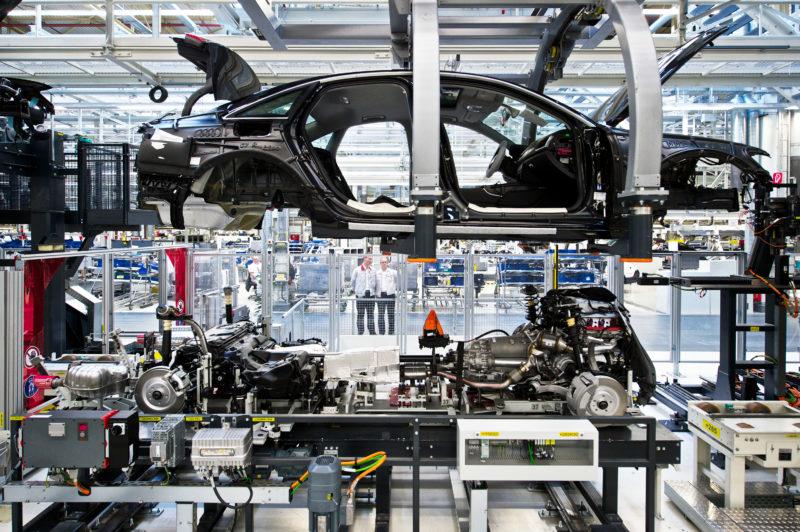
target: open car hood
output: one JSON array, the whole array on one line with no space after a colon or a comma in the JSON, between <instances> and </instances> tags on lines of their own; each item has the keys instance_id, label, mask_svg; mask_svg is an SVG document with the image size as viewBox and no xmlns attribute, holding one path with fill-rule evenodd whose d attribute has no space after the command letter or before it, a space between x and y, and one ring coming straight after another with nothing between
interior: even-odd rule
<instances>
[{"instance_id":1,"label":"open car hood","mask_svg":"<svg viewBox=\"0 0 800 532\"><path fill-rule=\"evenodd\" d=\"M215 100L224 100L233 101L257 92L260 88L260 83L255 73L242 57L225 46L188 34L184 37L172 38L177 44L179 54L194 64L206 74L206 79L210 80Z\"/></svg>"},{"instance_id":2,"label":"open car hood","mask_svg":"<svg viewBox=\"0 0 800 532\"><path fill-rule=\"evenodd\" d=\"M660 78L662 85L668 80L697 53L708 45L716 38L729 30L729 26L723 26L703 32L699 34L679 47L663 55L658 62ZM627 86L624 85L608 99L593 113L591 118L598 122L602 122L610 126L615 126L627 118L629 114L629 104Z\"/></svg>"}]
</instances>

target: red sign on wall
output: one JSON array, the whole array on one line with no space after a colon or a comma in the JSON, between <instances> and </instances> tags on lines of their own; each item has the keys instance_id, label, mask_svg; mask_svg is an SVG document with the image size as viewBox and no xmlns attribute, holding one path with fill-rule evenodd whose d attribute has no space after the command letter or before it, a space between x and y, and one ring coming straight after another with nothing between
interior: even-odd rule
<instances>
[{"instance_id":1,"label":"red sign on wall","mask_svg":"<svg viewBox=\"0 0 800 532\"><path fill-rule=\"evenodd\" d=\"M772 174L773 183L776 184L781 184L783 180L783 172L776 172Z\"/></svg>"}]
</instances>

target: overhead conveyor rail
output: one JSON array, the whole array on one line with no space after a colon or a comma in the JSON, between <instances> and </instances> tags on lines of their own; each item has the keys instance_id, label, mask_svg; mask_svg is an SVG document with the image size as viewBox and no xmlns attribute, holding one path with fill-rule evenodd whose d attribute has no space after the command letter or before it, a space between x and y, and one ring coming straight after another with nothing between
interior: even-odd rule
<instances>
[{"instance_id":1,"label":"overhead conveyor rail","mask_svg":"<svg viewBox=\"0 0 800 532\"><path fill-rule=\"evenodd\" d=\"M660 173L662 130L661 82L658 71L656 53L649 26L638 2L631 0L606 0L600 4L608 14L618 36L624 62L630 105L630 144L624 190L620 196L628 206L628 247L618 252L628 258L651 259L652 207L666 198L666 192L660 187ZM423 259L435 257L435 204L443 197L439 185L440 84L439 79L441 18L438 10L442 8L485 7L498 5L474 0L391 0L393 54L397 58L403 58L406 52L404 43L409 42L408 62L413 72L414 129L412 136L412 160L411 197L416 203L414 244L405 248L413 257ZM536 8L536 14L547 8L558 8L562 10L559 15L551 19L552 28L543 30L542 35L546 37L540 45L549 45L552 62L540 51L532 81L543 87L547 77L544 72L556 74L564 58L562 46L554 43L561 42L570 24L585 11L597 15L597 5L576 1L553 2L529 0L504 0L503 6ZM470 25L472 35L481 35L481 31L494 32L496 22L490 18ZM393 32L402 29L401 17L411 15L406 35ZM540 17L534 17L533 23L540 24ZM554 47L560 50L552 58Z\"/></svg>"}]
</instances>

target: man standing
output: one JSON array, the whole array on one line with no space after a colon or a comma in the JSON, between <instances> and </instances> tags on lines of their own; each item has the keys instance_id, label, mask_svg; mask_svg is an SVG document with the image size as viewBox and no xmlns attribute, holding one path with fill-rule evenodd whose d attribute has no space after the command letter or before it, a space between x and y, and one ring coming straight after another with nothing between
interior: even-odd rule
<instances>
[{"instance_id":1,"label":"man standing","mask_svg":"<svg viewBox=\"0 0 800 532\"><path fill-rule=\"evenodd\" d=\"M380 268L376 273L376 291L378 299L378 324L379 334L384 335L386 331L384 319L384 313L388 313L388 335L394 335L395 308L395 300L398 281L397 283L398 276L397 271L388 267L389 262L388 257L382 256L380 260Z\"/></svg>"},{"instance_id":2,"label":"man standing","mask_svg":"<svg viewBox=\"0 0 800 532\"><path fill-rule=\"evenodd\" d=\"M375 334L374 323L374 300L376 288L376 280L375 271L371 268L372 260L371 256L365 256L362 261L362 264L354 269L351 278L351 284L356 297L357 319L357 327L359 336L364 334L364 317L365 311L367 316L367 326L370 334Z\"/></svg>"}]
</instances>

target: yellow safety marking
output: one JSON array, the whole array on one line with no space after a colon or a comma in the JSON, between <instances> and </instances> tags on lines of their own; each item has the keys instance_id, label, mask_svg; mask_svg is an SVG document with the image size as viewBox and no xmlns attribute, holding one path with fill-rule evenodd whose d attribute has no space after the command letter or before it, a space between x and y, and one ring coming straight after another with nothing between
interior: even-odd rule
<instances>
[{"instance_id":1,"label":"yellow safety marking","mask_svg":"<svg viewBox=\"0 0 800 532\"><path fill-rule=\"evenodd\" d=\"M10 420L13 421L22 421L24 418L24 416L10 416Z\"/></svg>"},{"instance_id":2,"label":"yellow safety marking","mask_svg":"<svg viewBox=\"0 0 800 532\"><path fill-rule=\"evenodd\" d=\"M480 436L485 437L497 437L500 435L499 432L480 432Z\"/></svg>"},{"instance_id":3,"label":"yellow safety marking","mask_svg":"<svg viewBox=\"0 0 800 532\"><path fill-rule=\"evenodd\" d=\"M139 420L141 422L156 422L161 421L162 418L157 416L151 416L147 417L140 417Z\"/></svg>"},{"instance_id":4,"label":"yellow safety marking","mask_svg":"<svg viewBox=\"0 0 800 532\"><path fill-rule=\"evenodd\" d=\"M758 326L752 326L749 328L749 332L758 332L760 331L760 327Z\"/></svg>"},{"instance_id":5,"label":"yellow safety marking","mask_svg":"<svg viewBox=\"0 0 800 532\"><path fill-rule=\"evenodd\" d=\"M203 420L204 419L200 416L188 416L184 419L188 422L199 422Z\"/></svg>"},{"instance_id":6,"label":"yellow safety marking","mask_svg":"<svg viewBox=\"0 0 800 532\"><path fill-rule=\"evenodd\" d=\"M715 437L720 438L720 430L719 428L708 421L704 419L702 423L703 428L708 432L715 436Z\"/></svg>"},{"instance_id":7,"label":"yellow safety marking","mask_svg":"<svg viewBox=\"0 0 800 532\"><path fill-rule=\"evenodd\" d=\"M0 429L4 428L4 413L0 412Z\"/></svg>"},{"instance_id":8,"label":"yellow safety marking","mask_svg":"<svg viewBox=\"0 0 800 532\"><path fill-rule=\"evenodd\" d=\"M580 433L576 432L561 432L558 434L562 437L578 437Z\"/></svg>"},{"instance_id":9,"label":"yellow safety marking","mask_svg":"<svg viewBox=\"0 0 800 532\"><path fill-rule=\"evenodd\" d=\"M252 422L274 422L276 418L272 417L252 417Z\"/></svg>"},{"instance_id":10,"label":"yellow safety marking","mask_svg":"<svg viewBox=\"0 0 800 532\"><path fill-rule=\"evenodd\" d=\"M789 438L800 438L800 434L787 434L786 437ZM1 424L0 427L2 426Z\"/></svg>"}]
</instances>

